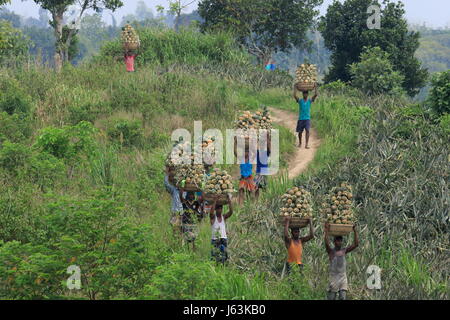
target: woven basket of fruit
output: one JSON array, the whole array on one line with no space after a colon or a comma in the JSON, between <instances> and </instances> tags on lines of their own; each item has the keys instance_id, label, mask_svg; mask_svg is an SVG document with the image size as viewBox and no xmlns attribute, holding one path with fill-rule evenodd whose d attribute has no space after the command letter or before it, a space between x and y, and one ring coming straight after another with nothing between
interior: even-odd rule
<instances>
[{"instance_id":1,"label":"woven basket of fruit","mask_svg":"<svg viewBox=\"0 0 450 320\"><path fill-rule=\"evenodd\" d=\"M292 228L303 228L307 226L309 224L310 218L294 217L296 216L290 218L289 227ZM283 216L279 216L279 221L283 226L285 223L285 217Z\"/></svg>"},{"instance_id":2,"label":"woven basket of fruit","mask_svg":"<svg viewBox=\"0 0 450 320\"><path fill-rule=\"evenodd\" d=\"M232 195L235 191L233 185L231 176L224 170L218 168L214 168L210 174L207 178L205 182L204 195L204 199L210 201L214 201L215 196L217 200L217 204L224 204L228 202L228 195L230 194Z\"/></svg>"},{"instance_id":3,"label":"woven basket of fruit","mask_svg":"<svg viewBox=\"0 0 450 320\"><path fill-rule=\"evenodd\" d=\"M302 91L309 91L314 89L315 85L315 83L299 82L295 84L297 85L296 86L297 90Z\"/></svg>"},{"instance_id":4,"label":"woven basket of fruit","mask_svg":"<svg viewBox=\"0 0 450 320\"><path fill-rule=\"evenodd\" d=\"M140 45L140 41L137 33L131 25L127 24L122 28L121 40L122 39L123 46L125 50L134 50L138 49Z\"/></svg>"},{"instance_id":5,"label":"woven basket of fruit","mask_svg":"<svg viewBox=\"0 0 450 320\"><path fill-rule=\"evenodd\" d=\"M306 63L302 64L297 68L296 73L296 79L295 81L297 90L302 91L308 91L314 89L315 85L317 81L317 68L315 65Z\"/></svg>"},{"instance_id":6,"label":"woven basket of fruit","mask_svg":"<svg viewBox=\"0 0 450 320\"><path fill-rule=\"evenodd\" d=\"M349 234L352 230L353 228L353 224L329 224L329 235L334 236L345 236Z\"/></svg>"}]
</instances>

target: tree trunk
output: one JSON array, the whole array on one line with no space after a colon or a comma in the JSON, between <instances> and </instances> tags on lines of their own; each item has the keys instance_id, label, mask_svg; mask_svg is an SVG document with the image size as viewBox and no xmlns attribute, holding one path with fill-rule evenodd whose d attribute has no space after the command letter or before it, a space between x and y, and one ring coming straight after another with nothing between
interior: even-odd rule
<instances>
[{"instance_id":1,"label":"tree trunk","mask_svg":"<svg viewBox=\"0 0 450 320\"><path fill-rule=\"evenodd\" d=\"M62 63L64 59L62 48L62 39L63 21L63 17L64 11L53 12L52 15L53 19L56 42L55 45L55 68L57 72L60 72L62 67Z\"/></svg>"}]
</instances>

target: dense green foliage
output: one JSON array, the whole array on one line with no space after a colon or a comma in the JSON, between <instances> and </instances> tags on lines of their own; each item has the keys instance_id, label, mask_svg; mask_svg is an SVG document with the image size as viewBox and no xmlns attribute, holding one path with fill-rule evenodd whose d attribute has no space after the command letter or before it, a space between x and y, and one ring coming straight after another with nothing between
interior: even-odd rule
<instances>
[{"instance_id":1,"label":"dense green foliage","mask_svg":"<svg viewBox=\"0 0 450 320\"><path fill-rule=\"evenodd\" d=\"M392 93L401 93L402 89L401 84L404 78L398 71L394 71L389 58L389 54L385 52L378 47L372 48L365 48L360 57L360 62L350 65L350 72L352 76L352 86L360 89L365 93L369 95L375 94Z\"/></svg>"},{"instance_id":2,"label":"dense green foliage","mask_svg":"<svg viewBox=\"0 0 450 320\"><path fill-rule=\"evenodd\" d=\"M30 42L19 29L13 28L9 22L5 21L0 21L0 63L10 62L10 60L15 61L19 61L25 58L26 55L30 46Z\"/></svg>"},{"instance_id":3,"label":"dense green foliage","mask_svg":"<svg viewBox=\"0 0 450 320\"><path fill-rule=\"evenodd\" d=\"M438 121L422 108L390 96L368 96L342 82L331 83L319 89L319 98L312 108L313 125L323 141L309 170L293 182L281 176L270 178L269 188L258 203L248 203L238 208L228 222L230 260L226 268L210 262L210 226L208 220L201 222L196 252L182 245L169 226L170 198L162 185L164 158L169 149L171 132L178 128L192 129L193 120L202 120L203 128L228 129L242 105L252 110L265 105L299 111L291 95L292 78L281 72L266 72L249 64L247 55L234 48L233 54L212 48L221 41L235 48L225 35L207 35L143 30L148 37L135 73L126 73L122 62L106 61L105 56L113 56L117 43L108 44L100 60L76 67L66 65L60 74L39 66L1 70L0 95L16 102L13 108L5 104L0 115L0 298L8 299L323 299L326 291L328 258L323 245L321 219L315 213L316 238L304 246L304 274L294 273L282 280L280 276L286 252L275 216L279 208L278 196L290 184L303 185L313 193L315 209L327 191L345 179L354 186L361 245L348 259L350 297L356 299L448 299L448 196L448 116ZM366 290L366 266L377 263L383 270L383 291ZM81 290L69 290L66 285L70 265L81 267ZM280 132L283 164L295 141L292 133L285 129ZM158 49L160 59L155 59L147 48ZM187 46L179 50L176 43ZM234 173L235 165L226 169ZM169 41L159 42L158 37Z\"/></svg>"},{"instance_id":4,"label":"dense green foliage","mask_svg":"<svg viewBox=\"0 0 450 320\"><path fill-rule=\"evenodd\" d=\"M266 63L273 53L280 51L288 51L293 47L302 47L305 43L306 33L313 23L318 13L316 9L322 2L322 0L295 1L291 0L238 0L226 1L206 0L199 3L198 12L204 20L201 24L201 31L214 31L221 30L233 33L238 41L245 46L250 53L257 57L260 63Z\"/></svg>"},{"instance_id":5,"label":"dense green foliage","mask_svg":"<svg viewBox=\"0 0 450 320\"><path fill-rule=\"evenodd\" d=\"M432 86L429 97L429 102L434 111L439 115L441 115L445 113L450 114L450 70L439 73L434 76L431 82Z\"/></svg>"},{"instance_id":6,"label":"dense green foliage","mask_svg":"<svg viewBox=\"0 0 450 320\"><path fill-rule=\"evenodd\" d=\"M326 47L332 51L331 63L332 65L325 79L327 82L336 80L349 81L351 76L348 66L353 63L358 61L364 47L369 46L377 46L388 53L395 71L399 71L404 77L402 87L412 96L418 93L419 89L424 86L427 76L427 71L421 67L420 63L414 55L419 46L419 32L409 32L407 22L404 17L405 11L401 2L395 3L389 1L383 1L384 7L381 8L379 1L369 0L346 0L343 4L338 1L333 2L327 9L327 13L321 20L320 29L325 41ZM372 4L378 4L381 9L381 29L370 29L366 26L369 15L366 9Z\"/></svg>"}]
</instances>

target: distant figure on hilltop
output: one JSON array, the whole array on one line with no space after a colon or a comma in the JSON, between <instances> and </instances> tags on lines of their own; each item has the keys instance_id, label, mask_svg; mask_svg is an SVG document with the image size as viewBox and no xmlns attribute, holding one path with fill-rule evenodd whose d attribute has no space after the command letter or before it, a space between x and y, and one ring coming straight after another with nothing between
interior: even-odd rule
<instances>
[{"instance_id":1,"label":"distant figure on hilltop","mask_svg":"<svg viewBox=\"0 0 450 320\"><path fill-rule=\"evenodd\" d=\"M127 72L133 72L135 71L134 66L134 62L137 55L137 53L132 52L134 51L127 51L129 50L125 51L124 56L126 67Z\"/></svg>"}]
</instances>

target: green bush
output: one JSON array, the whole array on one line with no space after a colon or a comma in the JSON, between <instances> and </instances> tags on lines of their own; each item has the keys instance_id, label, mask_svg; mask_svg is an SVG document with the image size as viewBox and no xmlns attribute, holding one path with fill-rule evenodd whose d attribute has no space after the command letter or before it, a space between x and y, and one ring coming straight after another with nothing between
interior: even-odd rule
<instances>
[{"instance_id":1,"label":"green bush","mask_svg":"<svg viewBox=\"0 0 450 320\"><path fill-rule=\"evenodd\" d=\"M226 268L209 262L193 260L190 255L181 253L174 253L167 264L161 265L157 267L149 283L145 288L145 298L154 299L228 299L268 299L269 293L262 278L258 277L251 278L230 268Z\"/></svg>"},{"instance_id":2,"label":"green bush","mask_svg":"<svg viewBox=\"0 0 450 320\"><path fill-rule=\"evenodd\" d=\"M32 107L31 98L22 90L18 81L4 74L0 74L1 75L0 82L0 112L2 111L6 112L11 115L15 113L23 115L29 113Z\"/></svg>"},{"instance_id":3,"label":"green bush","mask_svg":"<svg viewBox=\"0 0 450 320\"><path fill-rule=\"evenodd\" d=\"M133 120L119 119L115 120L110 128L108 128L107 132L110 138L124 146L140 146L143 141L143 134L141 124L139 120Z\"/></svg>"},{"instance_id":4,"label":"green bush","mask_svg":"<svg viewBox=\"0 0 450 320\"><path fill-rule=\"evenodd\" d=\"M450 134L450 114L444 114L440 119L440 125L443 130L446 134Z\"/></svg>"},{"instance_id":5,"label":"green bush","mask_svg":"<svg viewBox=\"0 0 450 320\"><path fill-rule=\"evenodd\" d=\"M429 102L433 110L439 115L446 113L450 113L450 70L438 73L432 78L431 82L432 86L429 95Z\"/></svg>"},{"instance_id":6,"label":"green bush","mask_svg":"<svg viewBox=\"0 0 450 320\"><path fill-rule=\"evenodd\" d=\"M17 114L10 115L5 112L0 112L0 143L6 140L10 140L12 142L21 142L25 140L30 137L32 132L31 119L28 117L23 117Z\"/></svg>"},{"instance_id":7,"label":"green bush","mask_svg":"<svg viewBox=\"0 0 450 320\"><path fill-rule=\"evenodd\" d=\"M35 146L45 152L49 153L58 158L73 161L77 160L83 154L89 155L89 151L92 151L95 143L94 138L94 134L96 130L90 122L82 121L75 126L66 126L62 128L48 127L41 130L41 134L37 139Z\"/></svg>"},{"instance_id":8,"label":"green bush","mask_svg":"<svg viewBox=\"0 0 450 320\"><path fill-rule=\"evenodd\" d=\"M9 141L4 141L0 147L0 167L5 169L13 173L17 173L17 170L22 167L26 164L31 155L31 151L29 147L18 143L13 143Z\"/></svg>"},{"instance_id":9,"label":"green bush","mask_svg":"<svg viewBox=\"0 0 450 320\"><path fill-rule=\"evenodd\" d=\"M404 78L398 71L394 71L391 63L389 59L389 54L378 47L365 47L365 48L360 57L360 62L350 65L350 69L352 77L352 85L357 88L361 89L365 93L370 95L387 93L398 94L402 93L401 85Z\"/></svg>"}]
</instances>

